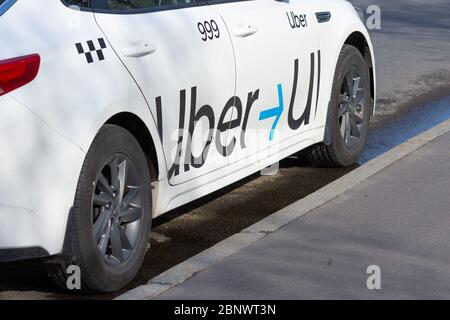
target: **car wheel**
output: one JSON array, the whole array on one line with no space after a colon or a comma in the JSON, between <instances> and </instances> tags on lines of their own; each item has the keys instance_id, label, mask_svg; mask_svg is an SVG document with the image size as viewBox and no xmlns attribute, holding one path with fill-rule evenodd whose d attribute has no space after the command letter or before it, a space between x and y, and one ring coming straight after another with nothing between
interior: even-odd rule
<instances>
[{"instance_id":1,"label":"car wheel","mask_svg":"<svg viewBox=\"0 0 450 320\"><path fill-rule=\"evenodd\" d=\"M111 292L119 290L131 282L136 275L140 268L148 246L152 219L151 212L152 203L150 170L146 157L139 144L132 134L120 127L112 125L106 125L101 129L89 150L85 160L79 180L71 216L69 220L72 257L73 264L80 266L82 286L81 290L95 292ZM50 264L50 274L60 287L66 288L68 263Z\"/></svg>"},{"instance_id":2,"label":"car wheel","mask_svg":"<svg viewBox=\"0 0 450 320\"><path fill-rule=\"evenodd\" d=\"M369 67L358 49L349 45L345 45L341 51L337 66L334 80L331 100L328 114L326 130L329 137L328 142L315 145L305 150L304 154L309 162L314 165L319 166L347 167L356 163L364 148L367 140L369 124L371 115L372 105Z\"/></svg>"}]
</instances>

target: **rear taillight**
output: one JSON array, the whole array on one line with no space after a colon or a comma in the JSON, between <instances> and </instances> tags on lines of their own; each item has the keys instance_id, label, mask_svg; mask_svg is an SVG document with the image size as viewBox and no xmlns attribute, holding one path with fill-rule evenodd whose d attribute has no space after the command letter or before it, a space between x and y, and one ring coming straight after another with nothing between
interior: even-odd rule
<instances>
[{"instance_id":1,"label":"rear taillight","mask_svg":"<svg viewBox=\"0 0 450 320\"><path fill-rule=\"evenodd\" d=\"M0 96L12 91L25 85L35 79L38 73L40 65L40 57L37 53L32 55L24 56L0 61Z\"/></svg>"}]
</instances>

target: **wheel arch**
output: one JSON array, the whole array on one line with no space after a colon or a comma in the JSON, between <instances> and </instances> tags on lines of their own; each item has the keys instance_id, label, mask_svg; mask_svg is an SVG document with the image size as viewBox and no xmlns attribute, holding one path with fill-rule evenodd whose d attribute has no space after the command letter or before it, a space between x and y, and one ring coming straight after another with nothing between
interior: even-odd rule
<instances>
[{"instance_id":1,"label":"wheel arch","mask_svg":"<svg viewBox=\"0 0 450 320\"><path fill-rule=\"evenodd\" d=\"M369 43L364 34L358 31L355 31L348 36L343 45L351 45L358 49L364 58L366 62L369 67L370 74L371 96L374 102L375 100L375 75L373 53L370 47ZM373 115L375 111L375 107L373 102L371 113Z\"/></svg>"},{"instance_id":2,"label":"wheel arch","mask_svg":"<svg viewBox=\"0 0 450 320\"><path fill-rule=\"evenodd\" d=\"M160 177L160 173L159 158L156 149L155 143L150 131L143 120L133 113L129 112L123 112L116 114L107 120L105 124L110 124L119 126L127 130L135 137L145 154L148 160L152 164L151 166L149 162L149 167L152 181L158 181Z\"/></svg>"}]
</instances>

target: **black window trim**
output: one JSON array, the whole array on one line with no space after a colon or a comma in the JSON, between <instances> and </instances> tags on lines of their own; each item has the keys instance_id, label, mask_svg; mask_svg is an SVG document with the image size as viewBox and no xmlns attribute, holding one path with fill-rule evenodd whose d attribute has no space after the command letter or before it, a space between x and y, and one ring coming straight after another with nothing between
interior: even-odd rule
<instances>
[{"instance_id":1,"label":"black window trim","mask_svg":"<svg viewBox=\"0 0 450 320\"><path fill-rule=\"evenodd\" d=\"M92 9L91 4L91 0L86 1L89 3L88 7L80 7L80 11L87 11L96 13L113 14L127 15L132 14L139 14L155 12L182 9L210 5L214 5L226 3L248 1L256 1L254 0L207 0L191 3L187 3L176 5L156 7L145 8L139 9L117 9L113 10L107 9ZM68 7L75 6L66 2L65 0L61 0L63 4Z\"/></svg>"}]
</instances>

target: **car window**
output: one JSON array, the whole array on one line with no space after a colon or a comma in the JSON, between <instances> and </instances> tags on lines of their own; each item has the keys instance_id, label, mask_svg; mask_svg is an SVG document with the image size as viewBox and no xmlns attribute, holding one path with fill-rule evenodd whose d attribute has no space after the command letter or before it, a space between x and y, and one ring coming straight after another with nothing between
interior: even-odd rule
<instances>
[{"instance_id":1,"label":"car window","mask_svg":"<svg viewBox=\"0 0 450 320\"><path fill-rule=\"evenodd\" d=\"M4 14L17 0L0 0L0 16Z\"/></svg>"},{"instance_id":2,"label":"car window","mask_svg":"<svg viewBox=\"0 0 450 320\"><path fill-rule=\"evenodd\" d=\"M202 2L197 0L95 0L91 2L94 9L111 10L121 10L125 11L129 10L144 9L154 8L168 6L178 6L176 5L184 6L187 4L198 2Z\"/></svg>"},{"instance_id":3,"label":"car window","mask_svg":"<svg viewBox=\"0 0 450 320\"><path fill-rule=\"evenodd\" d=\"M62 0L63 3L67 6L76 6L82 8L88 8L89 6L89 0Z\"/></svg>"},{"instance_id":4,"label":"car window","mask_svg":"<svg viewBox=\"0 0 450 320\"><path fill-rule=\"evenodd\" d=\"M63 0L66 4L70 6L72 5L82 7L88 7L88 1L86 0Z\"/></svg>"}]
</instances>

